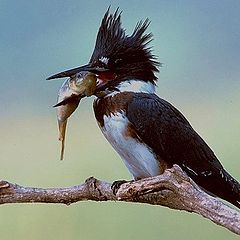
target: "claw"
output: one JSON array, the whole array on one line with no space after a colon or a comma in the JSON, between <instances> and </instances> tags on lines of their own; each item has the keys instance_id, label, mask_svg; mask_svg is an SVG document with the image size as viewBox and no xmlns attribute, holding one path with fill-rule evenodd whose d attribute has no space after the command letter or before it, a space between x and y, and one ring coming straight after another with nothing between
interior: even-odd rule
<instances>
[{"instance_id":1,"label":"claw","mask_svg":"<svg viewBox=\"0 0 240 240\"><path fill-rule=\"evenodd\" d=\"M116 180L118 181L114 181L111 186L111 188L113 192L114 195L116 195L118 191L122 184L129 182L130 181L122 180Z\"/></svg>"}]
</instances>

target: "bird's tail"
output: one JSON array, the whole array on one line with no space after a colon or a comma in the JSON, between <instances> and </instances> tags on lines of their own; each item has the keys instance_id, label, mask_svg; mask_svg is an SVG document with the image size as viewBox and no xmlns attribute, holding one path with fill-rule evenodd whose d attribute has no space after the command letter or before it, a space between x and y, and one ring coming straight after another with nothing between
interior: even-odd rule
<instances>
[{"instance_id":1,"label":"bird's tail","mask_svg":"<svg viewBox=\"0 0 240 240\"><path fill-rule=\"evenodd\" d=\"M221 193L220 197L231 203L240 209L240 183L231 176L227 171L223 170L222 174L222 178L225 183L223 186L223 189L220 191Z\"/></svg>"},{"instance_id":2,"label":"bird's tail","mask_svg":"<svg viewBox=\"0 0 240 240\"><path fill-rule=\"evenodd\" d=\"M240 186L239 182L232 177L229 173L222 168L218 174L213 174L207 179L203 179L206 181L201 181L201 186L208 192L231 203L240 209Z\"/></svg>"}]
</instances>

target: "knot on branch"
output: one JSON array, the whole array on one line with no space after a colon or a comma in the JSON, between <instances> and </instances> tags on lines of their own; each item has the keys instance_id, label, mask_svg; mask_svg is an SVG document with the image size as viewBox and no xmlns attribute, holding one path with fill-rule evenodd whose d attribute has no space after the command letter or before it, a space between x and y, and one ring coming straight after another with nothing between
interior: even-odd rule
<instances>
[{"instance_id":1,"label":"knot on branch","mask_svg":"<svg viewBox=\"0 0 240 240\"><path fill-rule=\"evenodd\" d=\"M9 182L2 180L0 182L0 193L1 195L5 195L12 194L14 191L15 193L15 190L14 185L9 183Z\"/></svg>"},{"instance_id":2,"label":"knot on branch","mask_svg":"<svg viewBox=\"0 0 240 240\"><path fill-rule=\"evenodd\" d=\"M101 192L101 187L100 187L102 182L93 177L89 177L89 178L85 180L85 185L86 183L88 190L90 196L91 194L91 200L98 201L106 201L108 200L107 196L103 195L105 194Z\"/></svg>"}]
</instances>

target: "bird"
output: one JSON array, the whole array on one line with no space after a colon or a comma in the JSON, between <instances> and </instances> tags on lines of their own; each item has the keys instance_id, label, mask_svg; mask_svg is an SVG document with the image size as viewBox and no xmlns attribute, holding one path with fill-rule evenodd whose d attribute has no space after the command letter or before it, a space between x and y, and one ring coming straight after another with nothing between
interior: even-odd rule
<instances>
[{"instance_id":1,"label":"bird","mask_svg":"<svg viewBox=\"0 0 240 240\"><path fill-rule=\"evenodd\" d=\"M96 120L104 136L120 156L135 180L137 180L162 174L167 169L176 164L201 188L208 193L225 200L240 208L240 184L224 168L213 151L195 130L181 112L175 108L172 104L161 98L155 92L158 79L156 75L161 66L149 45L153 38L153 33L145 33L150 23L149 19L139 21L131 34L127 35L122 25L122 12L117 8L112 14L108 8L102 19L97 35L94 49L88 64L52 75L48 79L71 77L82 71L88 71L97 75L96 89L94 93L95 97L93 105Z\"/></svg>"}]
</instances>

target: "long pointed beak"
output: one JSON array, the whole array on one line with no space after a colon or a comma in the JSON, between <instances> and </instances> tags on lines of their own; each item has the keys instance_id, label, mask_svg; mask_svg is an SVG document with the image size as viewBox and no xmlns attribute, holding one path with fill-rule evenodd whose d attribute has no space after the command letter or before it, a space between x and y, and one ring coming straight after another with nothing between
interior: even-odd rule
<instances>
[{"instance_id":1,"label":"long pointed beak","mask_svg":"<svg viewBox=\"0 0 240 240\"><path fill-rule=\"evenodd\" d=\"M83 66L82 66L68 70L55 74L47 78L47 80L50 80L60 78L70 77L78 73L78 72L85 71L91 72L97 74L102 72L106 72L110 70L109 69L96 67L90 67L89 65L85 65Z\"/></svg>"}]
</instances>

